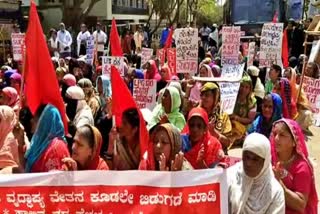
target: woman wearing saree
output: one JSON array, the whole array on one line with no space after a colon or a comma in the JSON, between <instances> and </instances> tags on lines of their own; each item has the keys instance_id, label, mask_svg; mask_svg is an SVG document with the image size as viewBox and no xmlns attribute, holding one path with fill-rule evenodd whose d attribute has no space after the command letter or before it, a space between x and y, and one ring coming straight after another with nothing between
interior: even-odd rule
<instances>
[{"instance_id":1,"label":"woman wearing saree","mask_svg":"<svg viewBox=\"0 0 320 214\"><path fill-rule=\"evenodd\" d=\"M109 168L113 170L138 170L141 158L140 157L140 150L139 127L140 123L139 114L136 108L129 108L123 112L122 117L121 125L118 132L116 128L112 128L112 129L109 135L109 143L107 152L106 157Z\"/></svg>"},{"instance_id":2,"label":"woman wearing saree","mask_svg":"<svg viewBox=\"0 0 320 214\"><path fill-rule=\"evenodd\" d=\"M62 170L63 166L62 159L70 156L68 149L67 144L64 137L64 128L62 120L59 111L53 105L47 104L49 105L41 106L39 107L35 115L34 122L35 131L31 140L30 147L26 152L25 157L25 172L47 172L53 170Z\"/></svg>"},{"instance_id":3,"label":"woman wearing saree","mask_svg":"<svg viewBox=\"0 0 320 214\"><path fill-rule=\"evenodd\" d=\"M266 95L264 99L262 101L262 111L253 122L247 132L248 134L255 133L259 133L269 138L270 135L272 130L273 123L278 120L282 118L282 102L281 98L278 94L274 93L273 93Z\"/></svg>"},{"instance_id":4,"label":"woman wearing saree","mask_svg":"<svg viewBox=\"0 0 320 214\"><path fill-rule=\"evenodd\" d=\"M314 171L311 163L308 158L309 158L307 147L303 133L298 123L289 119L282 119L274 123L274 125L271 137L271 148L273 169L276 177L284 189L286 206L286 214L316 214L317 212L318 199L315 184Z\"/></svg>"},{"instance_id":5,"label":"woman wearing saree","mask_svg":"<svg viewBox=\"0 0 320 214\"><path fill-rule=\"evenodd\" d=\"M290 84L292 95L292 99L297 102L297 106L298 116L295 120L300 124L301 128L305 131L312 125L313 118L312 109L304 91L301 87L300 94L299 96L299 90L300 86L296 83L296 77L297 79L296 70L290 67L285 70L284 75L290 82Z\"/></svg>"},{"instance_id":6,"label":"woman wearing saree","mask_svg":"<svg viewBox=\"0 0 320 214\"><path fill-rule=\"evenodd\" d=\"M153 148L155 160L156 170L163 171L174 171L189 170L193 169L190 163L184 158L184 154L181 151L181 147L182 143L180 134L179 130L170 124L168 123L157 126L153 132L152 137L153 135L152 143L153 141Z\"/></svg>"},{"instance_id":7,"label":"woman wearing saree","mask_svg":"<svg viewBox=\"0 0 320 214\"><path fill-rule=\"evenodd\" d=\"M5 106L1 105L0 108L0 173L1 175L3 169L8 168L18 167L20 163L19 158L18 146L18 142L13 133L14 126L16 125L16 116L12 108Z\"/></svg>"},{"instance_id":8,"label":"woman wearing saree","mask_svg":"<svg viewBox=\"0 0 320 214\"><path fill-rule=\"evenodd\" d=\"M153 127L158 124L170 123L174 126L180 131L183 129L186 123L183 114L180 113L181 99L180 94L177 88L170 86L165 89L165 90L161 98L161 104L158 104L154 109L152 113L152 118L149 124L148 125L148 130L149 130Z\"/></svg>"},{"instance_id":9,"label":"woman wearing saree","mask_svg":"<svg viewBox=\"0 0 320 214\"><path fill-rule=\"evenodd\" d=\"M100 105L99 100L95 93L91 80L87 79L88 78L84 78L78 81L78 86L82 88L85 94L85 99L90 108L92 112L94 120L96 118L98 113L100 109Z\"/></svg>"},{"instance_id":10,"label":"woman wearing saree","mask_svg":"<svg viewBox=\"0 0 320 214\"><path fill-rule=\"evenodd\" d=\"M254 121L256 114L257 107L256 104L256 100L254 96L253 89L252 81L249 75L244 75L241 81L238 95L233 114L230 117L232 124L232 131L230 136L229 137L231 141L231 147L234 142L240 141L244 138L246 133L247 127L249 125Z\"/></svg>"},{"instance_id":11,"label":"woman wearing saree","mask_svg":"<svg viewBox=\"0 0 320 214\"><path fill-rule=\"evenodd\" d=\"M108 166L104 160L100 156L100 152L102 144L102 138L101 134L98 129L92 126L88 125L84 125L78 129L74 138L74 142L72 146L72 158L66 158L62 160L65 164L66 170L76 171L77 170L109 170Z\"/></svg>"},{"instance_id":12,"label":"woman wearing saree","mask_svg":"<svg viewBox=\"0 0 320 214\"><path fill-rule=\"evenodd\" d=\"M188 119L187 125L183 131L181 136L182 140L182 151L185 155L185 157L190 163L194 169L200 169L213 168L224 158L224 154L220 142L214 137L210 133L208 128L209 124L208 116L206 112L203 108L198 107L191 110L189 114Z\"/></svg>"},{"instance_id":13,"label":"woman wearing saree","mask_svg":"<svg viewBox=\"0 0 320 214\"><path fill-rule=\"evenodd\" d=\"M229 134L230 134L232 127L231 122L228 115L227 114L222 112L220 106L220 93L219 86L215 83L209 82L205 84L204 84L202 88L201 89L201 101L199 106L206 110L207 114L208 114L210 123L214 125L214 129L210 129L210 133L218 139L222 145L225 151L227 149L230 143L229 139L225 136Z\"/></svg>"},{"instance_id":14,"label":"woman wearing saree","mask_svg":"<svg viewBox=\"0 0 320 214\"><path fill-rule=\"evenodd\" d=\"M291 88L289 80L285 78L281 78L277 83L275 86L274 91L275 92L280 95L283 104L282 107L283 117L286 118L295 120L298 116L298 114L296 106L296 101L293 99L292 94Z\"/></svg>"}]
</instances>

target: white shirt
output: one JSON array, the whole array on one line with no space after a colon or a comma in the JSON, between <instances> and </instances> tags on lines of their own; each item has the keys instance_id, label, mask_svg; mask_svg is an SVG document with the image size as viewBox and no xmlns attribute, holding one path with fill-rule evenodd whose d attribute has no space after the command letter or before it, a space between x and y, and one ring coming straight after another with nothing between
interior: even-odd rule
<instances>
[{"instance_id":1,"label":"white shirt","mask_svg":"<svg viewBox=\"0 0 320 214\"><path fill-rule=\"evenodd\" d=\"M49 40L49 41L51 48L56 48L54 49L58 48L58 41L57 37L56 40L53 40L52 36ZM54 56L59 58L59 53L56 51L54 51Z\"/></svg>"},{"instance_id":2,"label":"white shirt","mask_svg":"<svg viewBox=\"0 0 320 214\"><path fill-rule=\"evenodd\" d=\"M100 32L95 31L94 33L93 31L93 35L95 43L97 43L97 51L99 52L103 52L104 50L104 45L106 44L108 36L107 38L107 36L101 29ZM99 44L99 43L103 43L104 44Z\"/></svg>"},{"instance_id":3,"label":"white shirt","mask_svg":"<svg viewBox=\"0 0 320 214\"><path fill-rule=\"evenodd\" d=\"M219 46L218 47L219 43L219 38L218 31L216 28L216 30L210 33L209 36L209 37L215 41L217 45L217 49Z\"/></svg>"},{"instance_id":4,"label":"white shirt","mask_svg":"<svg viewBox=\"0 0 320 214\"><path fill-rule=\"evenodd\" d=\"M78 36L77 37L77 55L79 55L80 51L80 45L82 44L86 44L88 37L89 39L91 35L89 31L81 32L83 31L79 32Z\"/></svg>"},{"instance_id":5,"label":"white shirt","mask_svg":"<svg viewBox=\"0 0 320 214\"><path fill-rule=\"evenodd\" d=\"M57 39L59 43L60 54L61 53L67 52L71 52L71 48L70 47L72 43L72 38L70 33L66 30L63 31L59 30L57 34ZM67 47L69 48L67 50L63 50Z\"/></svg>"},{"instance_id":6,"label":"white shirt","mask_svg":"<svg viewBox=\"0 0 320 214\"><path fill-rule=\"evenodd\" d=\"M141 51L142 46L142 43L144 39L143 33L141 33L137 31L137 32L134 33L134 39L136 47L136 49L137 51L139 47Z\"/></svg>"}]
</instances>

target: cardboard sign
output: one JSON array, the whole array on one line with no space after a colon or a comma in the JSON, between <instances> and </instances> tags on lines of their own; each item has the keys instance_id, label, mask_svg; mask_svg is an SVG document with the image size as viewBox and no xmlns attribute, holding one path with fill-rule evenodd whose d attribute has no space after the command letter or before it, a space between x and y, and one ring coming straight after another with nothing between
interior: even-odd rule
<instances>
[{"instance_id":1,"label":"cardboard sign","mask_svg":"<svg viewBox=\"0 0 320 214\"><path fill-rule=\"evenodd\" d=\"M175 34L176 38L175 37L176 47L176 69L177 73L186 73L193 74L197 72L198 66L198 29L192 28L180 28L175 30Z\"/></svg>"},{"instance_id":2,"label":"cardboard sign","mask_svg":"<svg viewBox=\"0 0 320 214\"><path fill-rule=\"evenodd\" d=\"M94 58L95 44L94 38L91 34L91 36L87 38L87 43L86 56L86 60L87 64L93 65Z\"/></svg>"},{"instance_id":3,"label":"cardboard sign","mask_svg":"<svg viewBox=\"0 0 320 214\"><path fill-rule=\"evenodd\" d=\"M157 94L156 90L157 84L156 80L148 79L134 79L133 96L134 100L135 100L138 107L138 108L142 109L143 108L147 108L152 111L153 109L156 105L156 94Z\"/></svg>"},{"instance_id":4,"label":"cardboard sign","mask_svg":"<svg viewBox=\"0 0 320 214\"><path fill-rule=\"evenodd\" d=\"M260 47L259 64L260 67L269 67L273 64L276 64L282 67L282 43L283 27L283 23L266 23L263 25L260 43Z\"/></svg>"},{"instance_id":5,"label":"cardboard sign","mask_svg":"<svg viewBox=\"0 0 320 214\"><path fill-rule=\"evenodd\" d=\"M222 32L222 52L221 61L222 65L235 65L239 64L239 53L240 43L241 31L240 26L236 26L238 27L223 27Z\"/></svg>"},{"instance_id":6,"label":"cardboard sign","mask_svg":"<svg viewBox=\"0 0 320 214\"><path fill-rule=\"evenodd\" d=\"M316 40L318 41L313 41L313 43L310 55L308 62L311 63L309 62L314 62L318 64L320 64L320 40Z\"/></svg>"},{"instance_id":7,"label":"cardboard sign","mask_svg":"<svg viewBox=\"0 0 320 214\"><path fill-rule=\"evenodd\" d=\"M250 42L249 45L248 49L247 64L248 67L253 65L253 63L255 56L255 42Z\"/></svg>"},{"instance_id":8,"label":"cardboard sign","mask_svg":"<svg viewBox=\"0 0 320 214\"><path fill-rule=\"evenodd\" d=\"M22 61L23 59L23 48L25 44L25 34L23 33L12 33L11 36L12 47L13 57L14 61Z\"/></svg>"},{"instance_id":9,"label":"cardboard sign","mask_svg":"<svg viewBox=\"0 0 320 214\"><path fill-rule=\"evenodd\" d=\"M102 59L102 75L104 75L110 77L111 71L111 65L113 65L118 69L121 74L121 76L124 76L124 61L123 57L119 57L103 56Z\"/></svg>"},{"instance_id":10,"label":"cardboard sign","mask_svg":"<svg viewBox=\"0 0 320 214\"><path fill-rule=\"evenodd\" d=\"M176 74L176 49L174 48L168 48L167 51L167 63L169 68L171 72L171 74Z\"/></svg>"},{"instance_id":11,"label":"cardboard sign","mask_svg":"<svg viewBox=\"0 0 320 214\"><path fill-rule=\"evenodd\" d=\"M153 49L149 48L142 48L141 55L141 65L143 65L149 61L147 60L150 60L152 58L153 54Z\"/></svg>"},{"instance_id":12,"label":"cardboard sign","mask_svg":"<svg viewBox=\"0 0 320 214\"><path fill-rule=\"evenodd\" d=\"M156 55L160 62L160 65L163 66L165 62L165 54L164 49L158 49L156 53Z\"/></svg>"},{"instance_id":13,"label":"cardboard sign","mask_svg":"<svg viewBox=\"0 0 320 214\"><path fill-rule=\"evenodd\" d=\"M315 79L308 77L305 76L304 78L303 85L303 89L310 103L312 110L314 119L314 123L316 126L320 126L320 79Z\"/></svg>"},{"instance_id":14,"label":"cardboard sign","mask_svg":"<svg viewBox=\"0 0 320 214\"><path fill-rule=\"evenodd\" d=\"M240 86L240 82L218 82L220 88L221 100L221 109L224 113L225 112L230 115L231 114L233 114L234 109L238 94Z\"/></svg>"},{"instance_id":15,"label":"cardboard sign","mask_svg":"<svg viewBox=\"0 0 320 214\"><path fill-rule=\"evenodd\" d=\"M4 176L0 177L1 205L0 209L2 213L29 213L78 214L127 213L184 213L188 210L197 210L197 213L207 213L208 209L211 213L228 214L227 174L227 170L217 169L211 169L209 170L199 170L178 172L172 173L153 171L86 171L38 173L22 174L15 174L8 176Z\"/></svg>"},{"instance_id":16,"label":"cardboard sign","mask_svg":"<svg viewBox=\"0 0 320 214\"><path fill-rule=\"evenodd\" d=\"M229 79L227 78L234 79L235 79L239 81L241 80L243 73L245 64L239 64L237 65L224 65L222 68L221 77L224 78Z\"/></svg>"}]
</instances>

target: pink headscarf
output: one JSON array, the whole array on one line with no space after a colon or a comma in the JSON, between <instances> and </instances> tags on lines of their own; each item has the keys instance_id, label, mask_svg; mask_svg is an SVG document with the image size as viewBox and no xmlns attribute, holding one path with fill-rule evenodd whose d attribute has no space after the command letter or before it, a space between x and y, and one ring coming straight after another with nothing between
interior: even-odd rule
<instances>
[{"instance_id":1,"label":"pink headscarf","mask_svg":"<svg viewBox=\"0 0 320 214\"><path fill-rule=\"evenodd\" d=\"M190 94L189 100L191 100L193 102L199 102L201 98L201 96L199 95L201 95L200 91L202 87L202 83L201 82L197 82L193 88L191 89ZM199 72L201 68L204 67L207 69L208 73L209 74L205 77L214 77L212 71L212 70L209 65L205 64L201 64L199 67Z\"/></svg>"},{"instance_id":2,"label":"pink headscarf","mask_svg":"<svg viewBox=\"0 0 320 214\"><path fill-rule=\"evenodd\" d=\"M145 79L156 79L157 81L161 80L161 77L158 71L158 69L155 61L153 60L149 60L148 62L150 65L151 67L149 72L148 69L145 73Z\"/></svg>"},{"instance_id":3,"label":"pink headscarf","mask_svg":"<svg viewBox=\"0 0 320 214\"><path fill-rule=\"evenodd\" d=\"M75 86L76 84L76 79L74 75L70 74L66 74L63 78L63 80L66 84L68 86Z\"/></svg>"},{"instance_id":4,"label":"pink headscarf","mask_svg":"<svg viewBox=\"0 0 320 214\"><path fill-rule=\"evenodd\" d=\"M303 159L305 160L309 167L313 177L313 181L312 188L310 192L309 200L311 205L317 207L318 199L315 184L314 174L314 170L312 165L308 158L309 158L309 155L303 132L300 126L296 121L290 119L286 119L284 118L279 120L274 123L274 126L279 123L281 122L285 123L288 127L292 136L293 136L296 145L295 149L297 154ZM272 161L272 165L274 165L275 166L278 161L277 158L275 146L275 138L272 133L270 139L271 145Z\"/></svg>"},{"instance_id":5,"label":"pink headscarf","mask_svg":"<svg viewBox=\"0 0 320 214\"><path fill-rule=\"evenodd\" d=\"M17 166L19 163L18 148L18 144L17 140L13 137L12 131L16 123L16 117L15 113L11 107L7 106L0 106L0 169L7 167Z\"/></svg>"},{"instance_id":6,"label":"pink headscarf","mask_svg":"<svg viewBox=\"0 0 320 214\"><path fill-rule=\"evenodd\" d=\"M8 98L9 96L9 100L8 103L5 104L11 107L15 107L13 106L17 105L18 101L19 101L19 97L18 93L16 89L12 87L5 87L2 91Z\"/></svg>"}]
</instances>

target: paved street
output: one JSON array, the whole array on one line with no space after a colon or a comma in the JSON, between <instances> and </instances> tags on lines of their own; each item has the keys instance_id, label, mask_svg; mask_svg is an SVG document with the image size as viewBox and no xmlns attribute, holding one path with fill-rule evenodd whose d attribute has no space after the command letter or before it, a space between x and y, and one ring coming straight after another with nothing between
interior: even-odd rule
<instances>
[{"instance_id":1,"label":"paved street","mask_svg":"<svg viewBox=\"0 0 320 214\"><path fill-rule=\"evenodd\" d=\"M320 199L320 156L320 127L311 127L310 130L312 132L313 136L309 136L308 139L308 145L311 158L313 160L314 164L315 173L316 179L317 191ZM229 155L239 157L241 156L241 149L231 149L233 150L229 151ZM320 202L318 206L319 208L320 211Z\"/></svg>"}]
</instances>

